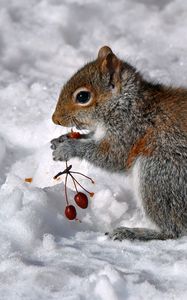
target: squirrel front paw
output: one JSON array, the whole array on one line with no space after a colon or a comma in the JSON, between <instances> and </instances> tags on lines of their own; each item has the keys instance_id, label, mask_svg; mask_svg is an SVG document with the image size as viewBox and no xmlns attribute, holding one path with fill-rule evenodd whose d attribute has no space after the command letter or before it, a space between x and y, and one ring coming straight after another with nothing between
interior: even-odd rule
<instances>
[{"instance_id":1,"label":"squirrel front paw","mask_svg":"<svg viewBox=\"0 0 187 300\"><path fill-rule=\"evenodd\" d=\"M51 141L51 149L54 150L59 146L59 144L63 143L64 141L68 139L67 134L63 135L61 135L61 136L52 140Z\"/></svg>"},{"instance_id":2,"label":"squirrel front paw","mask_svg":"<svg viewBox=\"0 0 187 300\"><path fill-rule=\"evenodd\" d=\"M62 161L69 160L71 158L76 156L75 143L75 141L74 140L66 139L65 140L61 142L58 140L59 141L54 141L55 139L54 139L52 144L51 148L53 149L53 154L52 152L53 158L53 160L58 161ZM53 147L55 148L52 148Z\"/></svg>"}]
</instances>

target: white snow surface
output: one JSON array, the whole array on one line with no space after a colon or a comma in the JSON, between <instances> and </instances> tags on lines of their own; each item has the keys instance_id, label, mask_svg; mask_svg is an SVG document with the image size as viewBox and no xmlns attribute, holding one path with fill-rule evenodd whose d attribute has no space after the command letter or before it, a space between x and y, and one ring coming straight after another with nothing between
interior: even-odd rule
<instances>
[{"instance_id":1,"label":"white snow surface","mask_svg":"<svg viewBox=\"0 0 187 300\"><path fill-rule=\"evenodd\" d=\"M64 177L59 181L53 180L53 176L65 167L64 162L53 162L50 147L50 140L68 131L53 124L51 118L61 87L72 74L86 62L96 57L99 47L106 44L111 46L115 53L138 68L149 79L178 86L187 86L187 1L181 0L91 0L0 0L0 78L0 241L0 300L46 300L50 299L67 300L92 300L187 299L187 237L177 240L141 242L135 241L112 242L103 233L119 225L134 226L149 226L149 222L144 218L138 199L134 196L131 179L118 174L109 174L78 159L71 159L74 171L80 171L96 180L94 185L78 176L80 182L89 190L95 192L95 196L89 200L89 207L85 210L78 209L78 217L83 222L69 221L64 217L65 200L64 195ZM71 202L75 194L72 183L68 180L68 194ZM32 184L23 181L26 177L33 177Z\"/></svg>"}]
</instances>

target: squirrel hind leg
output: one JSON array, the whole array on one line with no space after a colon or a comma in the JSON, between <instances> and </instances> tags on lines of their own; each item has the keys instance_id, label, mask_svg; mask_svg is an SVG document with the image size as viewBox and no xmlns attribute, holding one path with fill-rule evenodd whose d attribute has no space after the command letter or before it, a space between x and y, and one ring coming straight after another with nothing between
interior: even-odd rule
<instances>
[{"instance_id":1,"label":"squirrel hind leg","mask_svg":"<svg viewBox=\"0 0 187 300\"><path fill-rule=\"evenodd\" d=\"M178 236L169 233L159 232L155 230L144 228L133 228L123 227L119 227L115 229L110 233L107 233L110 239L115 240L121 241L126 239L131 240L149 241L152 240L164 240L177 238Z\"/></svg>"}]
</instances>

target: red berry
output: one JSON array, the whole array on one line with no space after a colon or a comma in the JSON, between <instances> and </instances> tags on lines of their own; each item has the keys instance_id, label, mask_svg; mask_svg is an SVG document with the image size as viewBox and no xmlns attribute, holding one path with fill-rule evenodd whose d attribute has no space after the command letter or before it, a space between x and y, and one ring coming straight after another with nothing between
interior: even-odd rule
<instances>
[{"instance_id":1,"label":"red berry","mask_svg":"<svg viewBox=\"0 0 187 300\"><path fill-rule=\"evenodd\" d=\"M76 211L75 207L73 205L70 205L66 206L65 210L65 214L68 219L70 220L74 220L75 219L77 214Z\"/></svg>"},{"instance_id":2,"label":"red berry","mask_svg":"<svg viewBox=\"0 0 187 300\"><path fill-rule=\"evenodd\" d=\"M78 192L75 196L74 199L77 205L83 209L86 209L88 206L88 200L87 196L83 193L82 192Z\"/></svg>"},{"instance_id":3,"label":"red berry","mask_svg":"<svg viewBox=\"0 0 187 300\"><path fill-rule=\"evenodd\" d=\"M79 139L81 136L82 135L78 132L74 132L72 131L66 135L68 136L66 137L73 139Z\"/></svg>"}]
</instances>

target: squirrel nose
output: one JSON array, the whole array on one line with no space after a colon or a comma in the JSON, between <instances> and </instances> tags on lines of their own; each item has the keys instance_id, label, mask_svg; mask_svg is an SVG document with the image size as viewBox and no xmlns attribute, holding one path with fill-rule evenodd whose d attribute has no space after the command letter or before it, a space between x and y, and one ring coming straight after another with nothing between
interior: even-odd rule
<instances>
[{"instance_id":1,"label":"squirrel nose","mask_svg":"<svg viewBox=\"0 0 187 300\"><path fill-rule=\"evenodd\" d=\"M59 115L58 115L54 113L52 117L52 120L55 124L60 125L61 125L60 122L60 120Z\"/></svg>"}]
</instances>

